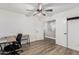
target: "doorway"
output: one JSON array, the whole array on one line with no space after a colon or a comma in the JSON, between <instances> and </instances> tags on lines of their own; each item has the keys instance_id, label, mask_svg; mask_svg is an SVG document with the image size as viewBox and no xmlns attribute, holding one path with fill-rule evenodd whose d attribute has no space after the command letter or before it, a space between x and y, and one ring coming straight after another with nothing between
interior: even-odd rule
<instances>
[{"instance_id":1,"label":"doorway","mask_svg":"<svg viewBox=\"0 0 79 59\"><path fill-rule=\"evenodd\" d=\"M44 35L44 39L48 39L49 40L50 38L50 42L56 43L56 20L50 20L52 21L47 21L45 22Z\"/></svg>"}]
</instances>

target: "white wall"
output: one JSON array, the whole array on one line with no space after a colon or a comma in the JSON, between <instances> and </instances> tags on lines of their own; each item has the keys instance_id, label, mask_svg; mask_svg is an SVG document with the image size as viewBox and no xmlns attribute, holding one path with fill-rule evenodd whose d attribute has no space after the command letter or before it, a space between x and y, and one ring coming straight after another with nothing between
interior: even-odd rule
<instances>
[{"instance_id":1,"label":"white wall","mask_svg":"<svg viewBox=\"0 0 79 59\"><path fill-rule=\"evenodd\" d=\"M43 23L40 21L39 21L37 17L27 17L24 15L23 15L16 13L3 10L0 10L0 37L2 37L10 35L16 35L20 32L24 34L30 34L30 37L31 41L39 40L43 39Z\"/></svg>"},{"instance_id":2,"label":"white wall","mask_svg":"<svg viewBox=\"0 0 79 59\"><path fill-rule=\"evenodd\" d=\"M54 15L53 15L52 19L56 19L56 43L58 44L66 47L67 43L66 42L66 35L63 34L66 32L66 21L67 23L66 19L69 17L79 16L79 8L77 8L67 11ZM74 44L75 44L75 43L74 42Z\"/></svg>"}]
</instances>

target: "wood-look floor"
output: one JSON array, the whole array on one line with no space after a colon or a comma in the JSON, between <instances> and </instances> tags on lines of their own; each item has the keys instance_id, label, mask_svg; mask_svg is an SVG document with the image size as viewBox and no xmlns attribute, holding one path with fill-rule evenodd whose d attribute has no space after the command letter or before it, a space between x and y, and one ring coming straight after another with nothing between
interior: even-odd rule
<instances>
[{"instance_id":1,"label":"wood-look floor","mask_svg":"<svg viewBox=\"0 0 79 59\"><path fill-rule=\"evenodd\" d=\"M30 44L26 45L23 45L23 48L22 48L24 52L21 53L21 55L79 55L79 52L71 49L66 48L62 46L55 44L55 41L50 39L49 40L47 39L45 40L41 40L29 43L31 44L29 45Z\"/></svg>"}]
</instances>

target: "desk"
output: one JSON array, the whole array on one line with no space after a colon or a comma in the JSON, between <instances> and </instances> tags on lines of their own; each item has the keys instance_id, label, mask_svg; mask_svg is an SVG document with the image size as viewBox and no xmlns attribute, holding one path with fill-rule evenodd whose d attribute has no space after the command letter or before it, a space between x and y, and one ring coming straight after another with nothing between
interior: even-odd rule
<instances>
[{"instance_id":1,"label":"desk","mask_svg":"<svg viewBox=\"0 0 79 59\"><path fill-rule=\"evenodd\" d=\"M11 43L16 41L16 37L12 36L8 36L10 37L6 37L0 38L0 46L2 51L2 45L1 47L2 44Z\"/></svg>"},{"instance_id":2,"label":"desk","mask_svg":"<svg viewBox=\"0 0 79 59\"><path fill-rule=\"evenodd\" d=\"M2 44L11 43L16 41L16 36L6 36L8 37L4 37L0 38L0 45L2 51L2 45L1 47ZM27 35L23 35L21 41L22 39L21 43L24 41L25 42L29 44L30 42L30 38L28 34ZM28 42L26 42L26 41L27 41Z\"/></svg>"}]
</instances>

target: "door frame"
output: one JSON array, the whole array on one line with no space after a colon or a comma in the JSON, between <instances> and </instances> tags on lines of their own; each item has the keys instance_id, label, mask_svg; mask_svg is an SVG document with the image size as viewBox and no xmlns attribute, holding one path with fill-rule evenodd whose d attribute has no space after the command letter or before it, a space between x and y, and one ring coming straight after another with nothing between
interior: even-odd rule
<instances>
[{"instance_id":1,"label":"door frame","mask_svg":"<svg viewBox=\"0 0 79 59\"><path fill-rule=\"evenodd\" d=\"M79 20L79 16L74 16L76 17L71 17L67 18L66 27L66 29L67 33L63 33L66 34L66 40L67 46L66 44L67 48L69 48L68 45L69 45L68 42L69 44L68 40L68 21L73 20Z\"/></svg>"},{"instance_id":2,"label":"door frame","mask_svg":"<svg viewBox=\"0 0 79 59\"><path fill-rule=\"evenodd\" d=\"M45 23L50 23L55 22L56 24L56 19L52 19L54 20L47 21L43 24L45 25ZM45 33L46 35L45 30L45 28L43 32L44 36L44 40L45 38ZM54 39L56 39L55 37ZM56 32L55 33L56 35Z\"/></svg>"}]
</instances>

